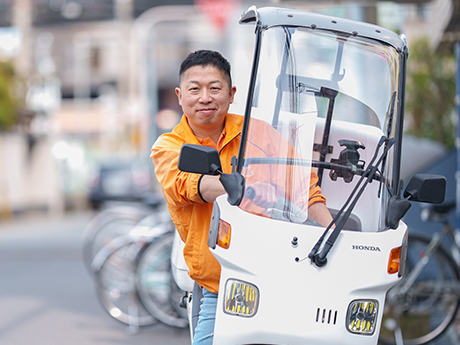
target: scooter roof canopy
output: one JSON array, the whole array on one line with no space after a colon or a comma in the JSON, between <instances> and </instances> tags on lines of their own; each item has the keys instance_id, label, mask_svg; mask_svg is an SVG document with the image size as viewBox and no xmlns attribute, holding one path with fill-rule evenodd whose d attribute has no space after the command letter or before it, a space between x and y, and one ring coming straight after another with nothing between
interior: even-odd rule
<instances>
[{"instance_id":1,"label":"scooter roof canopy","mask_svg":"<svg viewBox=\"0 0 460 345\"><path fill-rule=\"evenodd\" d=\"M352 21L347 19L291 9L270 7L259 8L252 6L242 14L239 20L240 24L255 23L264 28L268 28L276 26L284 26L305 27L314 29L341 32L353 36L363 37L373 39L387 44L402 52L406 43L405 37L397 35L394 31L375 25L363 22Z\"/></svg>"}]
</instances>

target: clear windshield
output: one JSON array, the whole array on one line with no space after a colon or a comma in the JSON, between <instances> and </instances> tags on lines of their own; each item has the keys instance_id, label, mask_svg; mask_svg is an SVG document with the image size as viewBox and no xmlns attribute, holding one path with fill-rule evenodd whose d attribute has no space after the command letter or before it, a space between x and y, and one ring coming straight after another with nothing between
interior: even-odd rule
<instances>
[{"instance_id":1,"label":"clear windshield","mask_svg":"<svg viewBox=\"0 0 460 345\"><path fill-rule=\"evenodd\" d=\"M345 204L364 171L371 163L377 151L376 164L383 150L376 146L383 135L393 137L395 132L399 70L399 56L395 49L377 42L357 37L346 37L330 32L300 28L274 27L263 32L259 67L242 173L249 188L253 184L270 184L276 191L278 202L273 208L260 207L246 197L239 207L249 212L286 221L319 225L312 204L325 202L332 216ZM388 156L379 166L375 180L367 186L355 207L344 230L378 231L386 228L380 216L387 203L388 188L392 183L392 164L393 154L391 149ZM395 115L389 116L393 107Z\"/></svg>"}]
</instances>

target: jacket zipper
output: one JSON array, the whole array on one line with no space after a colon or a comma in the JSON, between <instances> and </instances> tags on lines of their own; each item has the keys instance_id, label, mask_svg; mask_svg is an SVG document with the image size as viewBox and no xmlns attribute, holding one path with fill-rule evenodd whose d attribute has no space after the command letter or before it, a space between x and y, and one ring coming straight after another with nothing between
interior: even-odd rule
<instances>
[{"instance_id":1,"label":"jacket zipper","mask_svg":"<svg viewBox=\"0 0 460 345\"><path fill-rule=\"evenodd\" d=\"M230 140L223 146L219 152L219 157L225 147L228 145L239 136L241 135L241 132L238 133Z\"/></svg>"}]
</instances>

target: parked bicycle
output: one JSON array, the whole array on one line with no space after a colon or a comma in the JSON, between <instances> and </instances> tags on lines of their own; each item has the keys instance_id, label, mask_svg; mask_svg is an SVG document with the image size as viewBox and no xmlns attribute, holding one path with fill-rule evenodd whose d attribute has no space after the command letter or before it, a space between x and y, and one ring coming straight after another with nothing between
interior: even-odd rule
<instances>
[{"instance_id":1,"label":"parked bicycle","mask_svg":"<svg viewBox=\"0 0 460 345\"><path fill-rule=\"evenodd\" d=\"M426 344L438 338L445 332L455 319L460 301L460 270L458 265L460 257L460 246L458 240L460 232L449 224L448 216L455 208L455 203L440 205L432 205L425 207L422 211L422 219L426 221L438 221L443 223L443 230L436 233L430 238L421 234L409 233L407 258L405 275L400 282L388 291L379 342L384 345L417 345ZM443 240L450 243L449 249L443 244Z\"/></svg>"},{"instance_id":2,"label":"parked bicycle","mask_svg":"<svg viewBox=\"0 0 460 345\"><path fill-rule=\"evenodd\" d=\"M99 212L87 225L83 233L83 258L86 269L92 274L91 265L97 252L115 238L126 234L140 221L144 218L153 213L160 213L165 207L164 201L158 199L154 202L150 203L144 203L116 204L108 207Z\"/></svg>"},{"instance_id":3,"label":"parked bicycle","mask_svg":"<svg viewBox=\"0 0 460 345\"><path fill-rule=\"evenodd\" d=\"M175 229L166 208L161 206L151 207L145 207L137 205L119 205L107 209L98 214L87 226L84 236L84 257L85 263L96 283L96 290L97 296L102 306L110 316L128 326L129 332L134 333L141 327L155 324L159 321L172 327L183 328L189 326L185 310L180 308L179 304L183 293L176 285L171 272L170 256L173 236Z\"/></svg>"},{"instance_id":4,"label":"parked bicycle","mask_svg":"<svg viewBox=\"0 0 460 345\"><path fill-rule=\"evenodd\" d=\"M171 253L175 232L175 228L171 226L172 231L169 231L149 244L141 254L137 263L136 280L136 285L140 300L145 308L156 318L167 325L178 328L188 328L188 323L187 310L179 305L184 296L185 292L179 288L172 274L171 267Z\"/></svg>"}]
</instances>

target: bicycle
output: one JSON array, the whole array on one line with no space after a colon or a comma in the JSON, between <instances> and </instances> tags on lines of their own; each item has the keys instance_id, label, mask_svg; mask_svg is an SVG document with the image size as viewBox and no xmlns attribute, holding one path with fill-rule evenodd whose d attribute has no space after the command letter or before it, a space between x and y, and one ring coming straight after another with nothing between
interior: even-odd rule
<instances>
[{"instance_id":1,"label":"bicycle","mask_svg":"<svg viewBox=\"0 0 460 345\"><path fill-rule=\"evenodd\" d=\"M100 212L92 218L85 228L83 234L83 243L82 247L84 264L87 271L92 274L91 267L93 261L99 250L109 243L112 240L121 235L128 233L138 222L151 213L150 209L142 205L127 204L109 207Z\"/></svg>"},{"instance_id":2,"label":"bicycle","mask_svg":"<svg viewBox=\"0 0 460 345\"><path fill-rule=\"evenodd\" d=\"M136 277L137 275L136 283L138 294L141 302L146 309L156 318L167 325L178 328L188 328L188 318L186 309L180 306L184 293L177 284L173 276L171 268L171 255L174 237L175 228L173 226L171 231L166 233L155 241L150 243L140 255L137 266Z\"/></svg>"},{"instance_id":3,"label":"bicycle","mask_svg":"<svg viewBox=\"0 0 460 345\"><path fill-rule=\"evenodd\" d=\"M156 199L149 203L138 204L134 203L124 204L117 204L114 206L110 206L97 214L86 226L83 233L83 260L86 268L92 275L91 265L98 252L113 240L118 237L126 234L143 219L150 215L161 215L165 213L165 204L163 200Z\"/></svg>"},{"instance_id":4,"label":"bicycle","mask_svg":"<svg viewBox=\"0 0 460 345\"><path fill-rule=\"evenodd\" d=\"M149 244L155 241L170 229L162 224L156 224L157 220L155 216L149 216L144 219L128 233L112 240L99 251L92 262L91 269L96 280L97 296L103 307L111 316L122 323L127 324L132 333L136 332L139 327L152 325L156 323L157 319L144 307L139 298L136 287L136 269L139 258L141 254Z\"/></svg>"},{"instance_id":5,"label":"bicycle","mask_svg":"<svg viewBox=\"0 0 460 345\"><path fill-rule=\"evenodd\" d=\"M458 232L449 224L448 215L456 207L455 202L443 205L432 205L422 210L422 220L427 221L439 221L443 223L443 228L441 232L437 232L430 238L419 234L409 233L405 275L402 280L388 291L379 341L383 345L417 345L426 344L438 338L445 332L455 319L460 302L460 269L454 257L460 258L460 246L456 239ZM443 244L446 235L450 240L451 246L448 250Z\"/></svg>"},{"instance_id":6,"label":"bicycle","mask_svg":"<svg viewBox=\"0 0 460 345\"><path fill-rule=\"evenodd\" d=\"M178 306L183 293L175 283L172 276L170 258L173 236L175 228L169 217L169 213L159 212L146 217L135 226L125 235L120 235L102 247L94 258L91 268L97 282L97 296L103 307L112 317L121 322L128 325L131 332L136 332L140 327L152 325L159 321L167 325L177 328L186 328L188 324L186 311Z\"/></svg>"}]
</instances>

